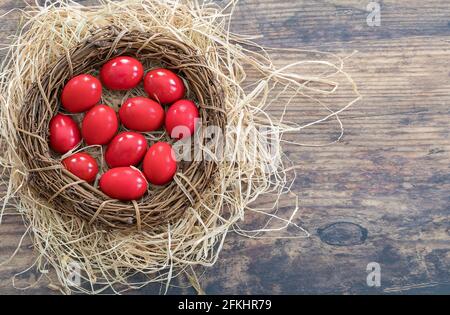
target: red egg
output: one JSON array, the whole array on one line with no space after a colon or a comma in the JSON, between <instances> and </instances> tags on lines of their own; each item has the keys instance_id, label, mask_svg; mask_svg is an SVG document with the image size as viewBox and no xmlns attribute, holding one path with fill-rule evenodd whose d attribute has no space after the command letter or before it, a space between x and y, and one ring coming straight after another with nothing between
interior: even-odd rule
<instances>
[{"instance_id":1,"label":"red egg","mask_svg":"<svg viewBox=\"0 0 450 315\"><path fill-rule=\"evenodd\" d=\"M194 134L196 122L199 117L199 113L198 109L195 104L191 101L187 100L180 100L171 105L166 114L165 122L165 126L167 131L172 138L179 139L189 137Z\"/></svg>"},{"instance_id":2,"label":"red egg","mask_svg":"<svg viewBox=\"0 0 450 315\"><path fill-rule=\"evenodd\" d=\"M148 186L146 179L139 170L131 167L120 167L111 169L102 175L99 181L99 186L102 192L112 198L124 201L135 200L141 198L147 190Z\"/></svg>"},{"instance_id":3,"label":"red egg","mask_svg":"<svg viewBox=\"0 0 450 315\"><path fill-rule=\"evenodd\" d=\"M142 64L134 58L125 56L120 56L110 60L102 66L100 73L101 80L106 87L112 90L126 90L134 88L139 84L143 77L144 71Z\"/></svg>"},{"instance_id":4,"label":"red egg","mask_svg":"<svg viewBox=\"0 0 450 315\"><path fill-rule=\"evenodd\" d=\"M118 121L116 113L112 108L106 105L101 104L94 107L87 112L82 122L82 127L81 132L83 137L85 141L88 145L103 145L108 143L113 138L117 131L118 127Z\"/></svg>"},{"instance_id":5,"label":"red egg","mask_svg":"<svg viewBox=\"0 0 450 315\"><path fill-rule=\"evenodd\" d=\"M92 183L95 179L98 172L98 166L96 160L90 155L86 153L76 153L61 161L67 170L81 179L85 180L87 182Z\"/></svg>"},{"instance_id":6,"label":"red egg","mask_svg":"<svg viewBox=\"0 0 450 315\"><path fill-rule=\"evenodd\" d=\"M172 103L180 99L184 96L185 92L185 87L182 79L174 73L167 69L160 68L149 71L146 75L144 79L144 88L150 97L154 99L162 104L167 104Z\"/></svg>"},{"instance_id":7,"label":"red egg","mask_svg":"<svg viewBox=\"0 0 450 315\"><path fill-rule=\"evenodd\" d=\"M56 114L51 120L49 124L49 133L50 147L55 151L63 154L69 151L75 147L81 140L80 132L78 127L74 120L69 116L61 114Z\"/></svg>"},{"instance_id":8,"label":"red egg","mask_svg":"<svg viewBox=\"0 0 450 315\"><path fill-rule=\"evenodd\" d=\"M146 97L135 97L126 100L119 110L119 116L122 123L128 129L144 132L154 131L162 127L164 120L164 110L160 104Z\"/></svg>"},{"instance_id":9,"label":"red egg","mask_svg":"<svg viewBox=\"0 0 450 315\"><path fill-rule=\"evenodd\" d=\"M122 132L117 135L113 138L109 144L105 153L105 160L110 168L117 167L126 166L130 166L139 164L145 154L147 150L147 141L143 135L135 132Z\"/></svg>"},{"instance_id":10,"label":"red egg","mask_svg":"<svg viewBox=\"0 0 450 315\"><path fill-rule=\"evenodd\" d=\"M100 101L102 93L102 89L101 82L96 78L90 75L84 74L73 77L66 85L65 85L62 92L61 97L62 106L68 111L74 113L78 113L86 111L95 105Z\"/></svg>"},{"instance_id":11,"label":"red egg","mask_svg":"<svg viewBox=\"0 0 450 315\"><path fill-rule=\"evenodd\" d=\"M175 154L170 144L163 142L157 142L149 148L143 162L143 171L145 176L149 182L155 185L164 185L172 180L176 172L177 168L177 164Z\"/></svg>"}]
</instances>

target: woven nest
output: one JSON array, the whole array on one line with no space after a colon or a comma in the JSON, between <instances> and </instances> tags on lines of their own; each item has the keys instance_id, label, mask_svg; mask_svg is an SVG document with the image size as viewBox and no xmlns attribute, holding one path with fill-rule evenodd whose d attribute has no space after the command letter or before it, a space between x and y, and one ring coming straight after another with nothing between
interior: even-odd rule
<instances>
[{"instance_id":1,"label":"woven nest","mask_svg":"<svg viewBox=\"0 0 450 315\"><path fill-rule=\"evenodd\" d=\"M98 31L70 51L68 55L61 58L46 71L40 82L36 83L28 93L20 113L18 127L20 133L20 153L29 170L35 170L29 178L29 185L34 188L37 195L54 203L54 207L63 211L71 211L88 221L101 223L113 228L125 228L137 224L138 228L164 225L181 217L187 205L198 202L198 195L214 187L217 173L217 163L203 159L199 161L183 161L179 166L175 181L163 187L151 186L147 194L139 201L123 202L109 198L96 187L76 177L61 166L60 156L56 156L50 150L48 144L48 126L51 119L60 109L60 93L65 83L75 75L93 72L113 57L121 55L133 56L145 64L157 63L167 68L178 72L187 82L188 90L187 97L197 101L203 126L213 125L223 128L226 124L223 93L218 77L207 67L207 63L203 56L198 54L195 49L186 44L163 35L132 31L120 31L112 26ZM177 180L182 181L185 187L184 191L178 187ZM164 134L164 141L171 142L170 137Z\"/></svg>"}]
</instances>

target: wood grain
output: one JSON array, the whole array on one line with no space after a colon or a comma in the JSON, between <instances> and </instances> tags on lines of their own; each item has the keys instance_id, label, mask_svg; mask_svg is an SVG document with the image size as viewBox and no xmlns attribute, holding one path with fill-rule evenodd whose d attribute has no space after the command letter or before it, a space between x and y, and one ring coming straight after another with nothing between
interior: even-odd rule
<instances>
[{"instance_id":1,"label":"wood grain","mask_svg":"<svg viewBox=\"0 0 450 315\"><path fill-rule=\"evenodd\" d=\"M347 62L347 70L358 84L364 99L342 115L346 133L341 143L325 147L311 147L285 146L288 158L301 167L293 189L301 198L301 212L298 222L311 233L311 238L296 240L252 240L230 233L220 258L214 267L206 270L201 282L208 294L295 294L318 293L373 294L450 293L450 14L450 7L446 0L381 1L381 27L369 27L366 23L366 0L305 1L247 0L240 3L233 19L233 29L240 33L263 36L258 43L273 47L292 47L333 52L345 57L358 50ZM10 264L0 267L0 294L22 293L12 287L12 276L27 267L35 257L27 237L17 256ZM14 249L24 228L18 216L6 216L0 228L0 260L6 259ZM330 121L288 139L305 142L328 140L336 136L336 123ZM296 121L309 121L317 115L317 107L304 101L288 110L288 119ZM366 267L369 262L378 262L381 266L381 288L371 288L366 285ZM2 17L0 37L2 43L8 43L7 36L16 30L17 14ZM284 51L272 55L280 63L298 60L300 56ZM24 293L52 293L44 281ZM17 6L16 1L0 1L0 15ZM349 98L348 90L333 99L337 106ZM280 114L283 104L280 100L270 110L273 115ZM159 288L149 287L133 293L139 294L155 293ZM293 208L293 199L285 198L282 210ZM20 282L33 281L38 274L31 271ZM191 289L173 289L169 293L192 293ZM270 201L260 200L258 204L263 205Z\"/></svg>"}]
</instances>

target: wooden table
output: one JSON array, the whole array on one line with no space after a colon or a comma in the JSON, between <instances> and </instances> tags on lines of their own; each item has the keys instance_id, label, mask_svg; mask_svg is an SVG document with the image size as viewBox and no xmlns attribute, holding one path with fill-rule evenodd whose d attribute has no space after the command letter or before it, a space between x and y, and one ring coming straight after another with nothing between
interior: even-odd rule
<instances>
[{"instance_id":1,"label":"wooden table","mask_svg":"<svg viewBox=\"0 0 450 315\"><path fill-rule=\"evenodd\" d=\"M241 33L264 36L258 43L274 47L292 47L333 52L345 57L358 50L347 62L347 70L357 82L364 99L342 115L346 133L341 143L325 147L286 147L287 156L301 167L293 190L301 197L299 223L311 233L311 238L298 240L250 240L230 233L217 264L206 271L202 283L207 294L239 294L360 293L450 293L450 6L447 0L411 1L381 0L381 25L372 27L366 23L368 0L290 1L268 0L247 0L240 3L234 17L233 29ZM28 291L19 291L13 288L11 277L33 263L34 255L26 238L17 256L10 264L0 267L0 293L52 293L44 280ZM7 216L0 228L0 259L4 260L12 253L24 229L19 217ZM377 262L381 268L381 287L368 287L366 266L371 262ZM17 14L2 17L0 37L2 43L8 42L7 36L16 30ZM16 6L18 1L0 0L0 15ZM290 110L290 117L309 117L308 108L300 107ZM315 129L314 135L329 137L330 126L324 125ZM37 272L29 272L15 285L22 285L37 278ZM292 55L282 51L272 56L280 62L291 61ZM155 288L147 288L135 293L153 293ZM172 289L170 293L187 293L191 290Z\"/></svg>"}]
</instances>

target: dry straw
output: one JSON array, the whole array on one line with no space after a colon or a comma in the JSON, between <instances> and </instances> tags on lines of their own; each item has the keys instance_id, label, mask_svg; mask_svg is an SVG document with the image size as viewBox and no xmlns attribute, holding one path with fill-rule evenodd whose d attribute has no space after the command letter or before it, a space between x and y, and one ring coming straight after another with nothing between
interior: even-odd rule
<instances>
[{"instance_id":1,"label":"dry straw","mask_svg":"<svg viewBox=\"0 0 450 315\"><path fill-rule=\"evenodd\" d=\"M2 66L1 81L1 133L4 152L2 160L6 191L0 218L4 215L6 205L13 205L24 218L38 255L35 267L44 272L51 266L56 272L58 283L51 285L65 293L78 292L99 293L108 288L118 293L154 282L162 282L166 291L172 278L194 266L209 266L214 265L229 229L246 236L256 238L294 226L298 232L293 237L304 237L309 235L293 221L298 209L297 202L286 219L276 214L281 196L289 193L292 180L287 173L296 169L287 164L281 149L284 134L300 131L315 124L335 118L342 130L338 115L360 98L355 84L343 70L343 60L336 57L335 62L321 60L303 60L277 68L266 51L246 37L229 32L231 16L236 5L234 1L221 8L214 4L194 1L133 0L117 1L102 0L96 5L87 7L68 1L56 1L44 6L31 6L21 12L24 23L15 37ZM76 178L61 167L61 157L51 153L48 147L48 122L59 109L58 96L63 85L72 75L95 71L109 58L123 54L136 56L148 65L161 65L179 71L189 86L189 94L199 105L203 126L219 126L226 134L227 159L221 159L202 141L201 153L209 159L182 163L172 184L161 188L152 187L146 197L137 202L125 203L109 199L96 188ZM267 113L268 105L285 96L286 108L298 97L303 97L324 107L328 112L315 121L301 125L274 118ZM337 75L349 83L354 95L353 99L336 110L331 110L314 95L332 96L338 89ZM243 220L246 213L254 213L267 217L262 227L252 231L240 228L238 222ZM72 262L80 267L84 285L71 284L69 274ZM311 65L323 66L329 70L319 74L300 73L293 70ZM264 196L272 199L272 206L263 209L254 206L254 201ZM113 103L130 95L105 95L103 100ZM102 148L94 146L86 149L101 159ZM164 133L150 133L147 139L168 138ZM202 292L194 275L189 277L197 291ZM141 275L138 281L133 275Z\"/></svg>"}]
</instances>

